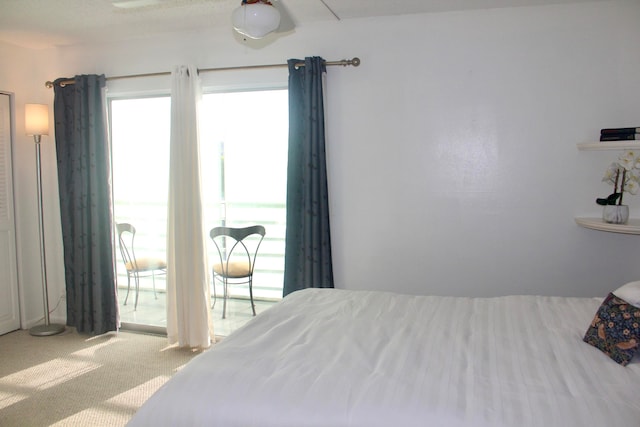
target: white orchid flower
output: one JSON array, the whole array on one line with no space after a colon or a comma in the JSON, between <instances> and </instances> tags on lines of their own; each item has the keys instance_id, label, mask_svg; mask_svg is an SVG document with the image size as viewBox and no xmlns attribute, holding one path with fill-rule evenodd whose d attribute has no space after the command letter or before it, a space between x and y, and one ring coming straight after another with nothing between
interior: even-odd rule
<instances>
[{"instance_id":1,"label":"white orchid flower","mask_svg":"<svg viewBox=\"0 0 640 427\"><path fill-rule=\"evenodd\" d=\"M635 166L637 162L637 160L633 152L628 152L623 155L620 156L618 164L623 168L628 171L632 170Z\"/></svg>"},{"instance_id":2,"label":"white orchid flower","mask_svg":"<svg viewBox=\"0 0 640 427\"><path fill-rule=\"evenodd\" d=\"M625 159L623 160L631 161L637 158L635 151L626 151L620 155L619 158L621 160Z\"/></svg>"},{"instance_id":3,"label":"white orchid flower","mask_svg":"<svg viewBox=\"0 0 640 427\"><path fill-rule=\"evenodd\" d=\"M640 169L636 168L633 169L627 173L627 178L628 180L632 180L640 182Z\"/></svg>"},{"instance_id":4,"label":"white orchid flower","mask_svg":"<svg viewBox=\"0 0 640 427\"><path fill-rule=\"evenodd\" d=\"M614 162L615 163L611 163L605 172L605 174L602 180L604 182L606 182L613 185L615 183L616 175L617 175L620 168L619 164Z\"/></svg>"},{"instance_id":5,"label":"white orchid flower","mask_svg":"<svg viewBox=\"0 0 640 427\"><path fill-rule=\"evenodd\" d=\"M637 195L639 188L640 190L640 184L635 180L630 180L625 183L624 190L629 193L633 195Z\"/></svg>"}]
</instances>

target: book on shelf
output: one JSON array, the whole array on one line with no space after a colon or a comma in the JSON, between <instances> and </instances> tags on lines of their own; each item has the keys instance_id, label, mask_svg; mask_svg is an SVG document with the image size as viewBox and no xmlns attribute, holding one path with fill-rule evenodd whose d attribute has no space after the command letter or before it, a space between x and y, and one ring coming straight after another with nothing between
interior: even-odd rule
<instances>
[{"instance_id":1,"label":"book on shelf","mask_svg":"<svg viewBox=\"0 0 640 427\"><path fill-rule=\"evenodd\" d=\"M625 141L640 140L640 133L631 133L627 134L621 134L601 135L600 137L600 141Z\"/></svg>"},{"instance_id":2,"label":"book on shelf","mask_svg":"<svg viewBox=\"0 0 640 427\"><path fill-rule=\"evenodd\" d=\"M601 129L601 135L605 135L610 136L608 135L630 134L635 134L640 133L640 127L627 127L625 128L607 128Z\"/></svg>"}]
</instances>

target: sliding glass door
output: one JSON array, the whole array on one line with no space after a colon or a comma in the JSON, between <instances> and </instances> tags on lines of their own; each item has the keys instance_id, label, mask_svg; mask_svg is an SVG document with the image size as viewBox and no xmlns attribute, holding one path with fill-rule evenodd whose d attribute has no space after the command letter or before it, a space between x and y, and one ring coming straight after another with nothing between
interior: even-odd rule
<instances>
[{"instance_id":1,"label":"sliding glass door","mask_svg":"<svg viewBox=\"0 0 640 427\"><path fill-rule=\"evenodd\" d=\"M267 233L258 257L254 279L254 297L269 299L280 299L282 294L284 254L288 124L288 90L261 91L212 93L204 95L200 113L203 187L205 210L205 226L207 230L219 225L240 227L258 224L264 225ZM235 297L248 297L248 286L238 286L231 289ZM210 259L215 255L211 246Z\"/></svg>"},{"instance_id":2,"label":"sliding glass door","mask_svg":"<svg viewBox=\"0 0 640 427\"><path fill-rule=\"evenodd\" d=\"M254 279L254 295L255 299L274 300L281 298L284 261L285 213L288 122L287 89L223 92L205 94L200 107L201 168L202 172L205 227L207 231L218 225L241 226L260 224L265 226L267 233L259 254ZM136 228L135 255L166 259L166 233L169 155L170 115L170 96L140 98L111 99L109 105L113 161L114 213L115 222L132 223ZM166 327L165 298L166 283L163 275L155 276L155 296L152 277L141 278L138 305L134 311L135 290L132 285L127 305L123 305L127 290L127 277L123 261L117 252L117 273L119 302L122 322ZM248 297L248 287L231 287L231 297L240 299ZM211 243L209 259L214 259L213 247ZM219 298L222 294L220 287L215 293Z\"/></svg>"}]
</instances>

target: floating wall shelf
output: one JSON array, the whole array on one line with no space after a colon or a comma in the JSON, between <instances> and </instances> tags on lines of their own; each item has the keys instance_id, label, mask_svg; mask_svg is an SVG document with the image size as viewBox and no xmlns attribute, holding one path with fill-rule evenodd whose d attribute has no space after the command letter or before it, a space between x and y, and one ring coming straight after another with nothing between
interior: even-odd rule
<instances>
[{"instance_id":1,"label":"floating wall shelf","mask_svg":"<svg viewBox=\"0 0 640 427\"><path fill-rule=\"evenodd\" d=\"M627 234L632 234L636 235L640 234L640 219L629 219L628 224L613 224L605 223L601 218L579 217L575 218L575 222L579 225L586 228L602 231L609 232Z\"/></svg>"},{"instance_id":2,"label":"floating wall shelf","mask_svg":"<svg viewBox=\"0 0 640 427\"><path fill-rule=\"evenodd\" d=\"M614 150L640 150L640 141L633 140L635 141L608 141L589 143L583 143L577 144L578 150L589 151Z\"/></svg>"}]
</instances>

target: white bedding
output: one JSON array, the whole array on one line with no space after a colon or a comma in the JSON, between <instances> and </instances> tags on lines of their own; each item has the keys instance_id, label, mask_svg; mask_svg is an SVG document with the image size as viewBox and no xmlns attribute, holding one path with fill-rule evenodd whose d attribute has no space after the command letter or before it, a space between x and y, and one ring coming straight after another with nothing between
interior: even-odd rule
<instances>
[{"instance_id":1,"label":"white bedding","mask_svg":"<svg viewBox=\"0 0 640 427\"><path fill-rule=\"evenodd\" d=\"M581 340L602 299L525 296L473 298L411 296L378 292L309 289L294 293L194 359L152 396L131 420L129 426L275 426L279 427L398 426L580 426L640 426L640 362L637 358L624 368Z\"/></svg>"}]
</instances>

